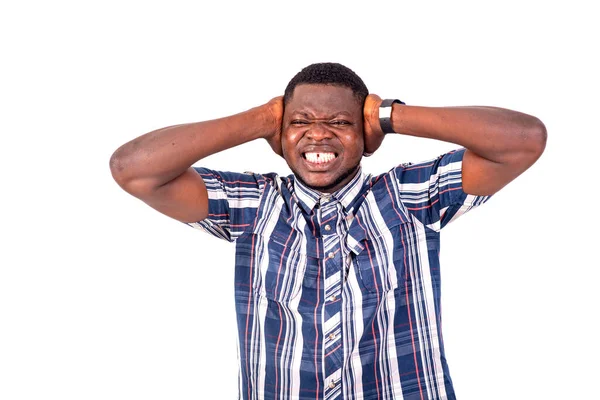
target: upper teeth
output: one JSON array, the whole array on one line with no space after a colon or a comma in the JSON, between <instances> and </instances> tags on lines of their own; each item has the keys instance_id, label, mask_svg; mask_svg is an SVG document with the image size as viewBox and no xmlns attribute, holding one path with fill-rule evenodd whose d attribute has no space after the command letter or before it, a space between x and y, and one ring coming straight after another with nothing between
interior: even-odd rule
<instances>
[{"instance_id":1,"label":"upper teeth","mask_svg":"<svg viewBox=\"0 0 600 400\"><path fill-rule=\"evenodd\" d=\"M305 157L309 162L316 163L325 163L330 161L334 159L336 154L327 152L328 153L316 152L307 152L306 154L305 152Z\"/></svg>"}]
</instances>

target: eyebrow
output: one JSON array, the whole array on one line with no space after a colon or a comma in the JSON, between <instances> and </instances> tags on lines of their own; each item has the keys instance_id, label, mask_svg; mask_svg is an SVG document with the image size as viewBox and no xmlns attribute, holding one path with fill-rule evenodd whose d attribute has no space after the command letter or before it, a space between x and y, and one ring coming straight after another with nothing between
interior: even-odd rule
<instances>
[{"instance_id":1,"label":"eyebrow","mask_svg":"<svg viewBox=\"0 0 600 400\"><path fill-rule=\"evenodd\" d=\"M352 114L348 112L344 111L340 111L325 117L324 119L331 119L340 116L345 116L352 117ZM306 118L312 118L312 115L306 112L302 111L294 111L290 114L293 115L299 115Z\"/></svg>"}]
</instances>

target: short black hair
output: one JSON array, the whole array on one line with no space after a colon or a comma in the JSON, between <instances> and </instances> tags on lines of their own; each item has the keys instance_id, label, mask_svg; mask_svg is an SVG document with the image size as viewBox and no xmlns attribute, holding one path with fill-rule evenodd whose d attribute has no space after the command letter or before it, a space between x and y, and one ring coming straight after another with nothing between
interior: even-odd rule
<instances>
[{"instance_id":1,"label":"short black hair","mask_svg":"<svg viewBox=\"0 0 600 400\"><path fill-rule=\"evenodd\" d=\"M354 95L361 105L364 104L365 99L369 93L368 89L362 79L353 71L344 65L337 63L325 62L327 63L318 63L312 64L304 68L291 79L286 88L284 94L284 105L290 100L297 85L304 84L323 84L337 86L347 87L351 89Z\"/></svg>"}]
</instances>

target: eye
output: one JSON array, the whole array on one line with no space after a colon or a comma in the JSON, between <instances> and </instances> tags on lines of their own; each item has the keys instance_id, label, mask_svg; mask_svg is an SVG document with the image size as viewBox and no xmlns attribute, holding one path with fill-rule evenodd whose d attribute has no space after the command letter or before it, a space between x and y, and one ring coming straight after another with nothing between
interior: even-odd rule
<instances>
[{"instance_id":1,"label":"eye","mask_svg":"<svg viewBox=\"0 0 600 400\"><path fill-rule=\"evenodd\" d=\"M303 120L295 119L297 120L292 120L291 123L293 125L299 125L299 126L308 124L308 121L304 120Z\"/></svg>"},{"instance_id":2,"label":"eye","mask_svg":"<svg viewBox=\"0 0 600 400\"><path fill-rule=\"evenodd\" d=\"M348 125L352 124L348 121L344 120L334 120L329 122L330 125L334 125L339 126Z\"/></svg>"}]
</instances>

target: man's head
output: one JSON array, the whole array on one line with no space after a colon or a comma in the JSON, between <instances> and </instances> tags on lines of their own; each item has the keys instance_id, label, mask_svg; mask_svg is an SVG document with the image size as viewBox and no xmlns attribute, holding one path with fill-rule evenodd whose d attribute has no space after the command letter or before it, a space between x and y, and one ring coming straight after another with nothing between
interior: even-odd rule
<instances>
[{"instance_id":1,"label":"man's head","mask_svg":"<svg viewBox=\"0 0 600 400\"><path fill-rule=\"evenodd\" d=\"M361 78L345 66L335 63L322 63L311 65L303 69L289 82L284 95L284 110L282 132L282 145L284 157L297 178L311 188L325 192L332 192L342 187L352 179L358 169L364 150L363 127L363 105L369 91Z\"/></svg>"}]
</instances>

